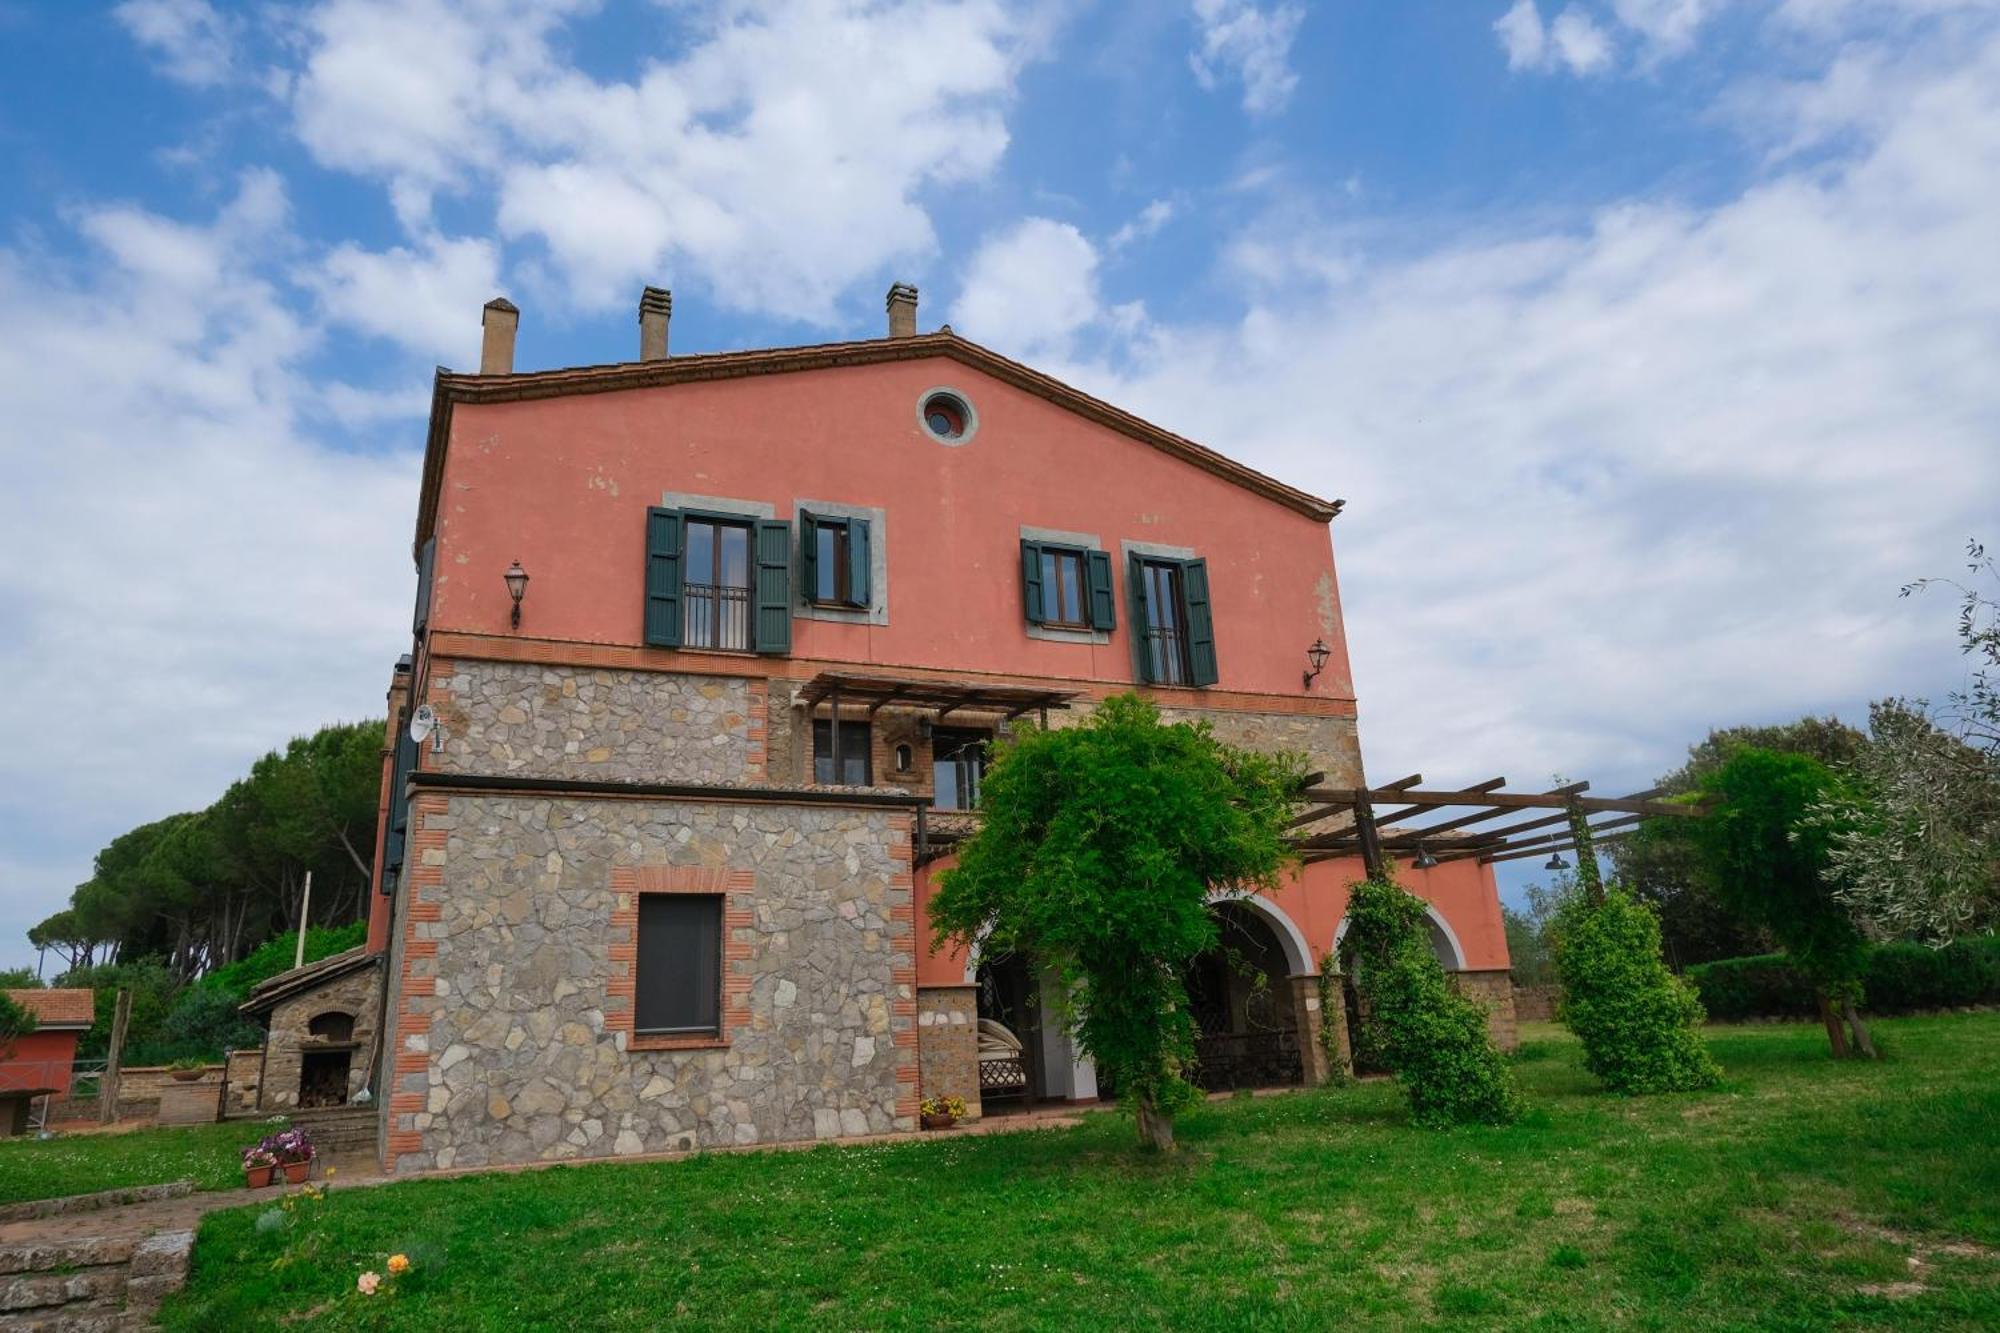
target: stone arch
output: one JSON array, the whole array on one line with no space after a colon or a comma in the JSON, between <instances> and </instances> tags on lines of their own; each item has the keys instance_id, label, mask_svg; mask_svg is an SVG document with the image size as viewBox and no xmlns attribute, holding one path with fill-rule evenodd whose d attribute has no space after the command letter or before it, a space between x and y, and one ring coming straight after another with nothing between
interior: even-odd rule
<instances>
[{"instance_id":1,"label":"stone arch","mask_svg":"<svg viewBox=\"0 0 2000 1333\"><path fill-rule=\"evenodd\" d=\"M1466 956L1462 945L1448 921L1430 902L1424 902L1423 906L1429 923L1433 949L1446 971L1455 972L1467 970ZM1333 936L1332 948L1337 953L1350 921L1344 914Z\"/></svg>"},{"instance_id":2,"label":"stone arch","mask_svg":"<svg viewBox=\"0 0 2000 1333\"><path fill-rule=\"evenodd\" d=\"M1243 893L1227 890L1217 890L1209 894L1207 900L1210 905L1225 903L1240 905L1258 914L1272 929L1284 953L1290 974L1296 976L1313 974L1316 970L1306 936L1285 912L1274 902L1264 895Z\"/></svg>"},{"instance_id":3,"label":"stone arch","mask_svg":"<svg viewBox=\"0 0 2000 1333\"><path fill-rule=\"evenodd\" d=\"M309 1020L308 1033L310 1037L339 1042L352 1041L356 1018L352 1012L336 1008L322 1011Z\"/></svg>"}]
</instances>

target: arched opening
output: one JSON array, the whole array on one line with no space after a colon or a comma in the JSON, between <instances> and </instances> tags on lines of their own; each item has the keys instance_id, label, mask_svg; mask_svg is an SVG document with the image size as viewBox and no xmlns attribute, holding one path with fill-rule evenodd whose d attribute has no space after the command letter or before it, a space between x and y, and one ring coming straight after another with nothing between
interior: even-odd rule
<instances>
[{"instance_id":1,"label":"arched opening","mask_svg":"<svg viewBox=\"0 0 2000 1333\"><path fill-rule=\"evenodd\" d=\"M1366 1007L1356 986L1350 962L1342 958L1342 998L1353 1073L1360 1075L1386 1074L1391 1071L1367 1038ZM1464 955L1453 931L1433 905L1425 904L1430 945L1440 964L1448 974L1464 970ZM1335 933L1334 950L1339 954L1349 923L1344 917Z\"/></svg>"},{"instance_id":2,"label":"arched opening","mask_svg":"<svg viewBox=\"0 0 2000 1333\"><path fill-rule=\"evenodd\" d=\"M353 1040L354 1015L339 1011L326 1011L309 1020L301 1054L298 1106L302 1109L346 1105L348 1098L350 1077L355 1044Z\"/></svg>"},{"instance_id":3,"label":"arched opening","mask_svg":"<svg viewBox=\"0 0 2000 1333\"><path fill-rule=\"evenodd\" d=\"M1303 1076L1296 1008L1292 1002L1290 979L1296 970L1275 909L1249 899L1221 899L1210 904L1219 929L1218 945L1195 958L1183 975L1197 1029L1197 1061L1192 1080L1209 1091L1301 1083Z\"/></svg>"}]
</instances>

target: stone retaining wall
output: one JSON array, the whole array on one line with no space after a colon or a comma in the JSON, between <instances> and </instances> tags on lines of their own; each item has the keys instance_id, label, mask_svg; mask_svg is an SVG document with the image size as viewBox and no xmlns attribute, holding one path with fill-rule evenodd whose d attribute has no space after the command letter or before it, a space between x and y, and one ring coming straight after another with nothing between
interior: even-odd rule
<instances>
[{"instance_id":1,"label":"stone retaining wall","mask_svg":"<svg viewBox=\"0 0 2000 1333\"><path fill-rule=\"evenodd\" d=\"M1460 992L1485 1006L1488 1012L1489 1032L1496 1046L1505 1051L1513 1051L1519 1044L1511 978L1507 970L1463 971L1450 973Z\"/></svg>"},{"instance_id":2,"label":"stone retaining wall","mask_svg":"<svg viewBox=\"0 0 2000 1333\"><path fill-rule=\"evenodd\" d=\"M386 1156L395 1172L864 1135L914 1128L918 1067L909 814L898 811L813 805L425 794L413 806L418 861L394 955L400 998ZM695 867L747 875L750 918L725 939L725 993L741 1013L724 1046L641 1050L621 1022L635 946L611 881L620 868Z\"/></svg>"},{"instance_id":3,"label":"stone retaining wall","mask_svg":"<svg viewBox=\"0 0 2000 1333\"><path fill-rule=\"evenodd\" d=\"M765 682L739 677L460 660L432 664L430 696L446 738L443 752L425 754L426 766L440 771L666 783L738 783L764 780Z\"/></svg>"},{"instance_id":4,"label":"stone retaining wall","mask_svg":"<svg viewBox=\"0 0 2000 1333\"><path fill-rule=\"evenodd\" d=\"M1552 985L1530 987L1514 986L1513 993L1516 1022L1541 1021L1551 1021L1555 1020L1560 988Z\"/></svg>"}]
</instances>

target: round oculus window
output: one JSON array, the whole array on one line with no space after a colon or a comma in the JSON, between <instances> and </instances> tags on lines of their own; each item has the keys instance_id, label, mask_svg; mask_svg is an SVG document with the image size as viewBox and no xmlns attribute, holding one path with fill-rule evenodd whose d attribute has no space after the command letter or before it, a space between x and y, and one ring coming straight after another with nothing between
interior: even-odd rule
<instances>
[{"instance_id":1,"label":"round oculus window","mask_svg":"<svg viewBox=\"0 0 2000 1333\"><path fill-rule=\"evenodd\" d=\"M969 439L976 426L976 418L966 401L955 393L944 391L933 391L921 400L919 416L924 428L939 441L950 444L960 444Z\"/></svg>"}]
</instances>

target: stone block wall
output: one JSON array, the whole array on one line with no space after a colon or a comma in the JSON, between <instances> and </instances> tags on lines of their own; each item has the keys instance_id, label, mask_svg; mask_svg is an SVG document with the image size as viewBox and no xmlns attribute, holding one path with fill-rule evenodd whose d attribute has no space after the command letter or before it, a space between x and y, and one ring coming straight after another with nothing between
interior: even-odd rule
<instances>
[{"instance_id":1,"label":"stone block wall","mask_svg":"<svg viewBox=\"0 0 2000 1333\"><path fill-rule=\"evenodd\" d=\"M446 737L443 753L426 753L425 767L447 772L666 783L762 783L765 779L767 710L765 681L740 677L467 660L433 662L429 696Z\"/></svg>"},{"instance_id":2,"label":"stone block wall","mask_svg":"<svg viewBox=\"0 0 2000 1333\"><path fill-rule=\"evenodd\" d=\"M266 1051L258 1090L258 1109L274 1112L298 1107L303 1057L307 1052L323 1046L310 1035L311 1021L325 1013L342 1013L353 1018L347 1093L349 1099L369 1084L369 1060L380 1015L380 966L372 965L338 976L317 987L276 1004L270 1012Z\"/></svg>"},{"instance_id":3,"label":"stone block wall","mask_svg":"<svg viewBox=\"0 0 2000 1333\"><path fill-rule=\"evenodd\" d=\"M1513 986L1513 1004L1517 1022L1542 1021L1553 1021L1556 1017L1559 988L1553 985L1527 986Z\"/></svg>"},{"instance_id":4,"label":"stone block wall","mask_svg":"<svg viewBox=\"0 0 2000 1333\"><path fill-rule=\"evenodd\" d=\"M1489 1033L1498 1049L1510 1052L1519 1046L1511 976L1507 970L1459 971L1451 974L1460 992L1487 1008Z\"/></svg>"},{"instance_id":5,"label":"stone block wall","mask_svg":"<svg viewBox=\"0 0 2000 1333\"><path fill-rule=\"evenodd\" d=\"M420 861L395 946L399 1011L385 1157L397 1173L498 1163L601 1157L701 1147L822 1139L913 1129L919 1080L909 813L888 809L760 802L626 800L428 793L412 809ZM741 1005L725 1040L695 1049L637 1049L625 1010L634 944L613 871L658 875L675 870L723 871L734 908L740 883L749 915L725 939L725 996Z\"/></svg>"},{"instance_id":6,"label":"stone block wall","mask_svg":"<svg viewBox=\"0 0 2000 1333\"><path fill-rule=\"evenodd\" d=\"M968 1121L981 1115L977 1044L977 988L970 986L925 987L918 992L918 1045L920 1060L920 1092L922 1097L958 1096L966 1101Z\"/></svg>"},{"instance_id":7,"label":"stone block wall","mask_svg":"<svg viewBox=\"0 0 2000 1333\"><path fill-rule=\"evenodd\" d=\"M1310 769L1324 774L1323 781L1330 786L1356 785L1363 777L1355 717L1309 712L1244 711L1162 704L1160 712L1166 721L1207 721L1218 738L1240 748L1266 752L1290 751L1306 754ZM1072 725L1088 716L1094 705L1081 699L1068 710L1051 713L1051 726Z\"/></svg>"}]
</instances>

